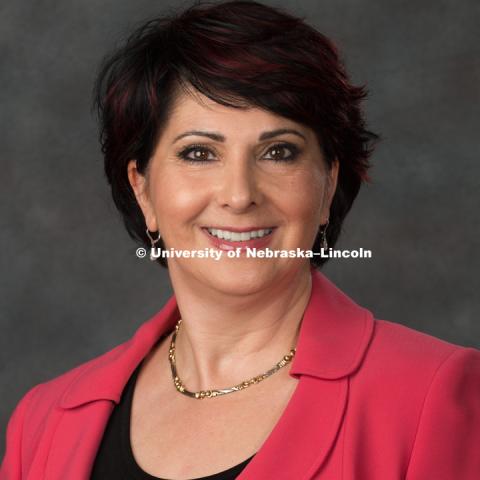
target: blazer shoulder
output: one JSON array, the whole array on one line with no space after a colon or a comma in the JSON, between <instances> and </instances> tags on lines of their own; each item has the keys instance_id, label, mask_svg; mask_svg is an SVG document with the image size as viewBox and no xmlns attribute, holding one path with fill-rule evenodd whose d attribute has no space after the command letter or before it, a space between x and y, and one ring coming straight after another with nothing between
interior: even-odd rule
<instances>
[{"instance_id":1,"label":"blazer shoulder","mask_svg":"<svg viewBox=\"0 0 480 480\"><path fill-rule=\"evenodd\" d=\"M480 357L480 351L474 348L454 344L428 334L400 324L380 319L375 319L374 334L362 366L355 376L354 383L365 388L366 393L379 388L378 396L387 396L397 390L391 389L384 389L384 385L397 386L402 392L396 392L396 397L392 400L392 404L414 401L415 396L408 392L416 391L419 395L418 402L422 398L439 369L452 358L454 366L461 362L477 362Z\"/></svg>"},{"instance_id":2,"label":"blazer shoulder","mask_svg":"<svg viewBox=\"0 0 480 480\"><path fill-rule=\"evenodd\" d=\"M473 348L459 347L438 367L431 381L423 402L421 413L418 420L406 478L410 480L420 480L426 478L446 479L457 478L468 480L478 479L480 475L480 456L477 448L480 443L480 351Z\"/></svg>"},{"instance_id":3,"label":"blazer shoulder","mask_svg":"<svg viewBox=\"0 0 480 480\"><path fill-rule=\"evenodd\" d=\"M123 352L130 341L128 341L114 347L106 352L80 364L73 368L51 379L36 385L26 393L20 402L26 404L25 413L26 421L40 418L47 415L49 411L57 407L63 395L73 382L87 371L96 369L111 362ZM28 409L28 405L34 405L34 408Z\"/></svg>"},{"instance_id":4,"label":"blazer shoulder","mask_svg":"<svg viewBox=\"0 0 480 480\"><path fill-rule=\"evenodd\" d=\"M35 451L37 443L47 429L47 425L52 425L63 411L59 408L61 398L72 383L87 370L95 369L117 357L129 342L125 342L104 353L69 370L45 382L36 384L27 391L17 403L8 421L6 436L6 446L5 455L0 468L0 479L7 478L20 478L22 463L29 464L31 457Z\"/></svg>"},{"instance_id":5,"label":"blazer shoulder","mask_svg":"<svg viewBox=\"0 0 480 480\"><path fill-rule=\"evenodd\" d=\"M371 346L386 357L393 361L397 360L415 365L428 365L437 366L454 353L462 351L472 351L480 354L480 351L474 348L458 345L426 333L401 324L386 320L380 319L375 319L375 335Z\"/></svg>"},{"instance_id":6,"label":"blazer shoulder","mask_svg":"<svg viewBox=\"0 0 480 480\"><path fill-rule=\"evenodd\" d=\"M407 462L416 443L415 451L420 451L419 458L426 459L440 425L444 421L442 417L448 415L452 418L440 444L447 452L448 438L456 438L469 430L467 417L480 423L480 351L474 348L457 345L394 322L376 319L373 337L361 368L352 376L350 386L352 418L361 419L362 425L369 424L369 435L373 438L384 438L386 421L390 435L396 448L401 450ZM427 441L414 442L419 430L425 433L425 438L431 435ZM433 476L437 478L471 478L453 475L445 477ZM430 478L427 474L412 478ZM439 460L439 465L445 464Z\"/></svg>"}]
</instances>

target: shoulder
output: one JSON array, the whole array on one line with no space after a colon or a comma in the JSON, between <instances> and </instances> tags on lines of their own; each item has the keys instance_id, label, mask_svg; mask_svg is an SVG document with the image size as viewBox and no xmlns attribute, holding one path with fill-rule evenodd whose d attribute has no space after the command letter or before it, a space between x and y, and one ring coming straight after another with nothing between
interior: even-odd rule
<instances>
[{"instance_id":1,"label":"shoulder","mask_svg":"<svg viewBox=\"0 0 480 480\"><path fill-rule=\"evenodd\" d=\"M118 403L125 385L132 372L151 350L158 340L164 337L176 323L178 314L175 297L171 298L161 310L141 325L130 339L103 354L83 363L48 381L37 385L30 389L17 404L9 420L7 428L5 457L0 468L0 478L21 478L22 465L29 465L42 440L48 441L66 411L92 403L97 400L105 400Z\"/></svg>"},{"instance_id":2,"label":"shoulder","mask_svg":"<svg viewBox=\"0 0 480 480\"><path fill-rule=\"evenodd\" d=\"M414 367L418 370L431 368L436 369L451 356L470 359L475 362L480 354L480 351L474 348L466 347L449 342L434 336L397 323L380 319L375 319L375 332L372 340L371 349L372 356L386 358L394 366Z\"/></svg>"},{"instance_id":3,"label":"shoulder","mask_svg":"<svg viewBox=\"0 0 480 480\"><path fill-rule=\"evenodd\" d=\"M87 372L96 370L101 367L110 363L124 350L128 342L125 342L102 354L94 358L84 362L73 368L45 382L35 385L21 398L16 407L12 416L11 422L14 421L14 417L22 417L22 424L27 424L35 429L35 425L40 428L51 412L55 411L59 405L64 394L75 381Z\"/></svg>"},{"instance_id":4,"label":"shoulder","mask_svg":"<svg viewBox=\"0 0 480 480\"><path fill-rule=\"evenodd\" d=\"M52 400L60 395L79 377L89 371L94 371L114 362L126 349L131 342L131 339L129 341L122 343L103 353L89 360L84 362L69 370L53 378L48 381L38 385L38 391L42 393L45 397L47 399L51 398Z\"/></svg>"},{"instance_id":5,"label":"shoulder","mask_svg":"<svg viewBox=\"0 0 480 480\"><path fill-rule=\"evenodd\" d=\"M358 382L363 415L372 417L373 430L379 429L382 434L383 424L387 424L394 439L404 439L409 460L406 478L410 480L429 478L447 479L454 478L477 479L480 471L480 458L477 447L480 443L480 353L478 349L457 345L408 327L383 320L377 320L375 335L368 355L366 373Z\"/></svg>"},{"instance_id":6,"label":"shoulder","mask_svg":"<svg viewBox=\"0 0 480 480\"><path fill-rule=\"evenodd\" d=\"M62 414L60 403L65 393L74 382L86 372L93 371L110 362L124 349L126 344L122 344L105 353L82 364L50 380L36 385L32 388L20 399L8 421L6 436L6 448L0 471L0 478L21 478L23 465L30 464L38 443L46 431L52 429Z\"/></svg>"},{"instance_id":7,"label":"shoulder","mask_svg":"<svg viewBox=\"0 0 480 480\"><path fill-rule=\"evenodd\" d=\"M42 445L47 446L55 434L57 428L69 408L69 403L78 399L78 405L82 405L98 399L117 401L117 389L122 390L124 376L128 376L130 367L136 363L139 356L143 354L143 345L140 340L136 345L133 338L96 357L77 366L48 381L36 385L27 392L19 401L10 417L7 425L5 454L0 469L0 479L21 478L26 467L31 466L37 453L41 451L44 455L46 450L41 450ZM113 385L115 395L111 394Z\"/></svg>"},{"instance_id":8,"label":"shoulder","mask_svg":"<svg viewBox=\"0 0 480 480\"><path fill-rule=\"evenodd\" d=\"M468 397L477 403L476 409L480 411L480 351L474 348L457 345L433 336L399 324L376 318L374 333L362 367L352 378L352 386L361 398L371 403L375 408L410 410L414 417L418 418L427 398L440 404L455 401L455 391L465 402Z\"/></svg>"}]
</instances>

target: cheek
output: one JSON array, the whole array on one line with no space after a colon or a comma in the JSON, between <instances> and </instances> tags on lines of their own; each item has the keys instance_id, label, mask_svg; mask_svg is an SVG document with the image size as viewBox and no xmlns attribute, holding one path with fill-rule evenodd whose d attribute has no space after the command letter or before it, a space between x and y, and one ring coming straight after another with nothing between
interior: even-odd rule
<instances>
[{"instance_id":1,"label":"cheek","mask_svg":"<svg viewBox=\"0 0 480 480\"><path fill-rule=\"evenodd\" d=\"M320 172L308 170L300 172L291 178L285 183L282 194L280 198L284 206L284 209L292 220L296 220L303 225L311 223L315 224L319 223L324 195L325 183L324 177Z\"/></svg>"},{"instance_id":2,"label":"cheek","mask_svg":"<svg viewBox=\"0 0 480 480\"><path fill-rule=\"evenodd\" d=\"M155 185L152 196L155 212L159 221L161 224L172 223L177 224L187 222L197 216L205 207L208 202L208 198L207 190L199 187L198 182L193 178L186 175L181 175L173 170L171 171L159 171L156 176Z\"/></svg>"}]
</instances>

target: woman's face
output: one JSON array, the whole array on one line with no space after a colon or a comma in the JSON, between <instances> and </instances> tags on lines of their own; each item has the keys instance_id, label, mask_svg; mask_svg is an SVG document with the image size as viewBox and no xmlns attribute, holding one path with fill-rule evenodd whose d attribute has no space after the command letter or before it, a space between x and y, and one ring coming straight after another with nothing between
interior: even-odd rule
<instances>
[{"instance_id":1,"label":"woman's face","mask_svg":"<svg viewBox=\"0 0 480 480\"><path fill-rule=\"evenodd\" d=\"M338 163L328 169L314 132L305 126L258 108L238 109L220 105L200 94L190 95L183 92L178 98L152 157L145 178L136 171L134 159L128 165L129 179L145 217L147 227L151 232L159 231L167 249L184 250L222 250L221 259L207 258L169 258L168 262L171 278L181 278L231 294L246 294L261 290L309 265L309 258L247 258L244 249L238 258L228 258L226 250L249 245L261 249L282 250L311 249L320 226L327 221L331 202L336 186Z\"/></svg>"}]
</instances>

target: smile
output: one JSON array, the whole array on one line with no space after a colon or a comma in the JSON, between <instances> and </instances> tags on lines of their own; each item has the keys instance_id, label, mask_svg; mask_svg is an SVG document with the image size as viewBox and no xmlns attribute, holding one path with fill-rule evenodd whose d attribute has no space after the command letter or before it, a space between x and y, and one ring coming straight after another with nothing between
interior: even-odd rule
<instances>
[{"instance_id":1,"label":"smile","mask_svg":"<svg viewBox=\"0 0 480 480\"><path fill-rule=\"evenodd\" d=\"M274 228L270 228L237 232L229 230L224 230L216 228L211 228L207 227L206 230L214 237L232 242L237 242L248 241L254 239L262 238L272 233L273 229Z\"/></svg>"}]
</instances>

